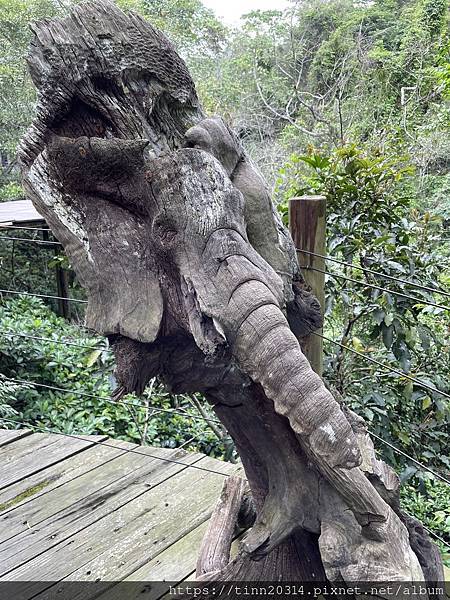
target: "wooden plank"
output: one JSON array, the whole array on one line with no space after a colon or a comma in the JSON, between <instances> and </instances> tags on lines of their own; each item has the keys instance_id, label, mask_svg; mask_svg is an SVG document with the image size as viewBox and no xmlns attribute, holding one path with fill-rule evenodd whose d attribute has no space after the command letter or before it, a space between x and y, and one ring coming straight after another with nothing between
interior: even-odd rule
<instances>
[{"instance_id":1,"label":"wooden plank","mask_svg":"<svg viewBox=\"0 0 450 600\"><path fill-rule=\"evenodd\" d=\"M135 503L143 502L146 508L138 516L139 524L133 519L127 527L123 527L117 539L117 547L113 547L114 543L113 538L102 554L91 560L80 569L70 574L70 579L80 581L110 580L114 577L124 579L138 568L157 556L170 545L175 543L198 526L208 520L215 506L223 485L224 477L237 469L234 465L205 457L195 465L212 470L216 469L221 472L214 473L190 468L175 476L170 482L166 481L152 492L126 506L126 519L136 512ZM142 550L147 546L149 555ZM150 503L151 509L146 509Z\"/></svg>"},{"instance_id":2,"label":"wooden plank","mask_svg":"<svg viewBox=\"0 0 450 600\"><path fill-rule=\"evenodd\" d=\"M165 579L165 581L171 584L166 583L166 587L163 594L157 596L152 594L151 600L172 600L174 597L174 593L170 591L170 586L183 588L183 585L188 585L192 582L197 581L196 571L195 568L182 578ZM242 530L236 537L231 545L230 560L233 560L238 554L240 547L240 542L248 530ZM140 596L131 594L128 598L127 594L127 600L142 600L143 585L139 586ZM160 591L162 586L158 586L156 591ZM103 596L101 600L107 600Z\"/></svg>"},{"instance_id":3,"label":"wooden plank","mask_svg":"<svg viewBox=\"0 0 450 600\"><path fill-rule=\"evenodd\" d=\"M76 438L57 434L34 433L33 435L22 438L11 445L6 446L0 450L0 460L2 467L0 478L0 490L17 482L93 445L94 441L106 440L105 436L80 436Z\"/></svg>"},{"instance_id":4,"label":"wooden plank","mask_svg":"<svg viewBox=\"0 0 450 600\"><path fill-rule=\"evenodd\" d=\"M170 590L167 582L180 582L194 573L199 548L207 527L207 520L159 554L154 558L117 584L109 583L107 589L97 600L133 600L137 599L155 600ZM159 582L152 584L148 582Z\"/></svg>"},{"instance_id":5,"label":"wooden plank","mask_svg":"<svg viewBox=\"0 0 450 600\"><path fill-rule=\"evenodd\" d=\"M3 567L3 561L8 552L7 548L21 547L21 537L32 536L26 545L36 543L47 535L46 528L51 528L54 523L61 524L67 511L74 532L86 526L83 518L85 512L92 514L96 500L100 504L103 496L114 496L114 492L134 483L141 477L147 481L146 475L148 470L157 474L173 464L147 456L150 454L155 457L172 458L176 455L179 462L185 462L182 457L189 456L181 450L178 454L172 450L155 448L144 448L125 442L119 442L120 447L125 445L127 450L139 449L139 454L127 452L119 452L113 460L101 464L70 480L64 485L51 489L42 502L38 500L15 507L0 518L0 563ZM197 460L203 455L195 455ZM97 511L93 517L99 518ZM55 544L60 542L58 535ZM16 540L12 540L16 536L21 536ZM56 533L52 529L51 536Z\"/></svg>"},{"instance_id":6,"label":"wooden plank","mask_svg":"<svg viewBox=\"0 0 450 600\"><path fill-rule=\"evenodd\" d=\"M5 540L0 546L0 574L4 574L13 568L23 564L41 553L61 544L67 539L100 519L104 519L110 512L115 511L184 468L184 464L190 464L201 459L202 455L190 455L182 451L153 448L140 448L143 454L127 453L89 472L46 494L45 501L26 504L8 513L0 522L0 536ZM182 465L157 459L166 458L181 461Z\"/></svg>"},{"instance_id":7,"label":"wooden plank","mask_svg":"<svg viewBox=\"0 0 450 600\"><path fill-rule=\"evenodd\" d=\"M182 538L177 542L170 546L155 558L123 580L124 585L133 582L134 586L124 586L120 584L109 590L107 594L102 595L98 600L121 600L125 597L129 600L140 600L145 596L146 600L156 600L169 592L169 582L178 583L196 580L195 568L200 547L210 521L208 520ZM240 540L244 537L246 532L242 531L232 543L230 555L232 559L238 554ZM149 590L148 582L166 582L153 588Z\"/></svg>"},{"instance_id":8,"label":"wooden plank","mask_svg":"<svg viewBox=\"0 0 450 600\"><path fill-rule=\"evenodd\" d=\"M17 430L0 430L0 448L15 441L19 439L33 434L32 430L26 429L21 429Z\"/></svg>"},{"instance_id":9,"label":"wooden plank","mask_svg":"<svg viewBox=\"0 0 450 600\"><path fill-rule=\"evenodd\" d=\"M96 443L82 452L74 455L8 487L0 492L0 517L21 505L36 500L36 498L88 472L122 454L130 448L136 448L138 445L118 440L107 439L106 445ZM0 544L2 539L0 534Z\"/></svg>"},{"instance_id":10,"label":"wooden plank","mask_svg":"<svg viewBox=\"0 0 450 600\"><path fill-rule=\"evenodd\" d=\"M7 462L14 460L33 453L34 450L47 445L56 441L51 433L33 433L32 435L25 438L19 438L13 445L4 447L0 451L0 455L3 468Z\"/></svg>"},{"instance_id":11,"label":"wooden plank","mask_svg":"<svg viewBox=\"0 0 450 600\"><path fill-rule=\"evenodd\" d=\"M45 598L59 598L59 585L53 588L54 597L47 588L50 582L67 578L73 581L119 580L128 576L209 518L223 483L223 475L187 468L171 479L143 493L133 500L69 539L63 544L37 556L31 561L3 576L2 580L27 580L16 600L24 600L29 598L46 588ZM206 458L199 462L197 466L216 466L217 461ZM78 591L83 598L89 597L89 588L79 586ZM221 470L230 472L236 467L219 462ZM70 597L76 600L77 594Z\"/></svg>"},{"instance_id":12,"label":"wooden plank","mask_svg":"<svg viewBox=\"0 0 450 600\"><path fill-rule=\"evenodd\" d=\"M178 581L190 575L195 569L198 551L207 527L208 519L198 526L137 570L124 579L124 581L142 582L155 581Z\"/></svg>"}]
</instances>

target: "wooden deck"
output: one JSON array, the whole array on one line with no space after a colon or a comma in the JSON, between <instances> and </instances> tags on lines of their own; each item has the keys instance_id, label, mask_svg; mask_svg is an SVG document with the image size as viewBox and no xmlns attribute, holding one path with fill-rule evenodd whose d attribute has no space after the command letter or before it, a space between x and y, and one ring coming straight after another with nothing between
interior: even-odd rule
<instances>
[{"instance_id":1,"label":"wooden deck","mask_svg":"<svg viewBox=\"0 0 450 600\"><path fill-rule=\"evenodd\" d=\"M238 466L184 451L140 446L99 436L70 437L52 434L0 430L0 598L13 598L17 600L58 598L61 585L68 582L111 582L102 600L129 597L113 582L179 582L193 575L200 542L212 510L219 496L225 475L238 471ZM135 596L142 598L160 598L167 592L168 586L161 583ZM84 586L82 597L79 583L75 593L69 597L98 598L98 590L94 584ZM14 593L5 593L9 586L14 586Z\"/></svg>"}]
</instances>

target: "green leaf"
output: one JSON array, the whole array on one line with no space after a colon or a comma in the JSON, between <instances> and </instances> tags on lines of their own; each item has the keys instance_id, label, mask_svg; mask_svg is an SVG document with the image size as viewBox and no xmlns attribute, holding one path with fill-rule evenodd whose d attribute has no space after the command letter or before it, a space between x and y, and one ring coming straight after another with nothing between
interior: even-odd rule
<instances>
[{"instance_id":1,"label":"green leaf","mask_svg":"<svg viewBox=\"0 0 450 600\"><path fill-rule=\"evenodd\" d=\"M385 317L385 312L381 309L376 309L371 313L373 318L378 325L380 325L383 321Z\"/></svg>"},{"instance_id":2,"label":"green leaf","mask_svg":"<svg viewBox=\"0 0 450 600\"><path fill-rule=\"evenodd\" d=\"M363 344L359 338L355 336L353 336L352 339L352 344L355 350L356 350L361 353L365 351L365 348Z\"/></svg>"},{"instance_id":3,"label":"green leaf","mask_svg":"<svg viewBox=\"0 0 450 600\"><path fill-rule=\"evenodd\" d=\"M98 359L102 353L102 350L93 350L88 356L86 362L86 366L88 367L92 367Z\"/></svg>"},{"instance_id":4,"label":"green leaf","mask_svg":"<svg viewBox=\"0 0 450 600\"><path fill-rule=\"evenodd\" d=\"M392 324L394 317L395 316L391 313L387 313L384 318L384 322L386 326L390 326Z\"/></svg>"},{"instance_id":5,"label":"green leaf","mask_svg":"<svg viewBox=\"0 0 450 600\"><path fill-rule=\"evenodd\" d=\"M397 437L406 445L409 445L410 443L410 437L408 433L404 431L400 431L397 433Z\"/></svg>"},{"instance_id":6,"label":"green leaf","mask_svg":"<svg viewBox=\"0 0 450 600\"><path fill-rule=\"evenodd\" d=\"M431 406L432 402L431 398L429 396L425 396L422 400L422 409L425 410Z\"/></svg>"},{"instance_id":7,"label":"green leaf","mask_svg":"<svg viewBox=\"0 0 450 600\"><path fill-rule=\"evenodd\" d=\"M413 383L412 381L408 381L404 387L403 392L403 396L408 399L410 399L412 395L413 387Z\"/></svg>"}]
</instances>

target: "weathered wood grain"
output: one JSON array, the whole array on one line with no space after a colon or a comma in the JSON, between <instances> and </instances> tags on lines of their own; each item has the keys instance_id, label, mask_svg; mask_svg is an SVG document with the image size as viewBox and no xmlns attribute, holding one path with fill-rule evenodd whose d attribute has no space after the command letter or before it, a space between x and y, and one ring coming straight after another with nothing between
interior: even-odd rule
<instances>
[{"instance_id":1,"label":"weathered wood grain","mask_svg":"<svg viewBox=\"0 0 450 600\"><path fill-rule=\"evenodd\" d=\"M209 517L224 476L189 468L178 467L176 477L166 479L158 485L153 481L154 486L149 488L143 484L135 484L139 489L133 500L114 508L110 506L107 514L56 547L48 549L41 545L42 553L23 565L1 577L1 581L30 581L18 596L16 600L25 600L48 586L43 581L61 581L66 578L79 581L112 580L123 579L204 522ZM198 464L210 465L218 463L202 457ZM59 597L55 588L55 598Z\"/></svg>"},{"instance_id":2,"label":"weathered wood grain","mask_svg":"<svg viewBox=\"0 0 450 600\"><path fill-rule=\"evenodd\" d=\"M136 582L149 581L178 581L188 576L194 572L197 558L197 550L200 545L209 521L205 521L166 549L140 568L124 579L124 581L132 581Z\"/></svg>"},{"instance_id":3,"label":"weathered wood grain","mask_svg":"<svg viewBox=\"0 0 450 600\"><path fill-rule=\"evenodd\" d=\"M169 592L169 582L173 585L188 581L196 580L196 573L195 568L197 551L210 521L206 521L198 527L170 546L155 558L123 580L123 582L111 588L96 600L123 600L125 595L127 600L142 600L143 596L147 600L158 600L163 597L174 598ZM240 534L233 542L231 548L231 557L234 558L238 554L239 541L244 534ZM36 600L43 600L38 596Z\"/></svg>"},{"instance_id":4,"label":"weathered wood grain","mask_svg":"<svg viewBox=\"0 0 450 600\"><path fill-rule=\"evenodd\" d=\"M297 259L306 283L319 302L323 315L325 308L325 260L318 255L324 256L326 252L326 198L322 196L303 196L290 199L289 204L289 217L290 229L297 252ZM302 349L315 372L322 376L323 368L323 339L318 336L311 335L302 342ZM305 249L306 253L301 251Z\"/></svg>"},{"instance_id":5,"label":"weathered wood grain","mask_svg":"<svg viewBox=\"0 0 450 600\"><path fill-rule=\"evenodd\" d=\"M109 461L123 453L129 448L135 448L137 445L117 440L108 439L106 445L96 443L92 446L86 448L82 453L76 454L18 482L0 491L0 519L5 513L46 493L89 471ZM3 539L0 532L0 544Z\"/></svg>"},{"instance_id":6,"label":"weathered wood grain","mask_svg":"<svg viewBox=\"0 0 450 600\"><path fill-rule=\"evenodd\" d=\"M190 464L201 459L203 455L187 455L182 451L175 451L153 448L141 448L142 455L129 453L123 454L106 464L69 482L65 485L46 494L44 502L26 504L8 513L1 520L1 533L9 538L0 545L0 575L4 574L41 553L61 544L66 539L106 516L170 477L186 467L159 459L172 459L183 463ZM151 459L150 454L156 457Z\"/></svg>"},{"instance_id":7,"label":"weathered wood grain","mask_svg":"<svg viewBox=\"0 0 450 600\"><path fill-rule=\"evenodd\" d=\"M33 430L21 429L19 430L0 430L0 448L10 443L23 437L31 435Z\"/></svg>"},{"instance_id":8,"label":"weathered wood grain","mask_svg":"<svg viewBox=\"0 0 450 600\"><path fill-rule=\"evenodd\" d=\"M225 568L230 561L230 551L234 533L237 527L238 517L241 507L245 489L248 484L244 479L236 476L231 476L224 482L220 497L215 507L211 518L208 525L208 529L200 548L199 557L197 562L196 573L199 578L213 573L218 574L221 570Z\"/></svg>"},{"instance_id":9,"label":"weathered wood grain","mask_svg":"<svg viewBox=\"0 0 450 600\"><path fill-rule=\"evenodd\" d=\"M100 441L106 439L105 436L81 436L74 438L60 435L41 433L34 433L33 435L24 437L5 447L0 450L0 462L2 466L0 477L0 490L46 468L51 465L56 463L93 445L95 440Z\"/></svg>"}]
</instances>

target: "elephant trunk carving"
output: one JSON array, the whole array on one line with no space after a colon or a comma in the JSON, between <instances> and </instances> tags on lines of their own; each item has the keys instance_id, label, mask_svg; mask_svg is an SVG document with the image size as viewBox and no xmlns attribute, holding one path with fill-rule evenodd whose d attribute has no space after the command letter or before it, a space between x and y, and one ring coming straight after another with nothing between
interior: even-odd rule
<instances>
[{"instance_id":1,"label":"elephant trunk carving","mask_svg":"<svg viewBox=\"0 0 450 600\"><path fill-rule=\"evenodd\" d=\"M169 41L139 16L124 13L108 0L100 0L75 7L67 18L34 25L35 36L29 61L33 79L40 92L36 118L21 145L21 161L26 191L64 247L89 297L86 325L109 338L116 354L117 398L128 392L142 393L149 379L156 376L176 392L202 392L235 440L250 486L254 518L235 558L222 557L220 573L198 572L202 578L284 580L378 581L442 579L442 568L425 533L401 513L398 504L398 477L377 459L363 426L337 403L301 352L299 341L322 323L318 302L303 284L292 241L271 200L264 183L233 132L220 117L204 117L190 75Z\"/></svg>"}]
</instances>

